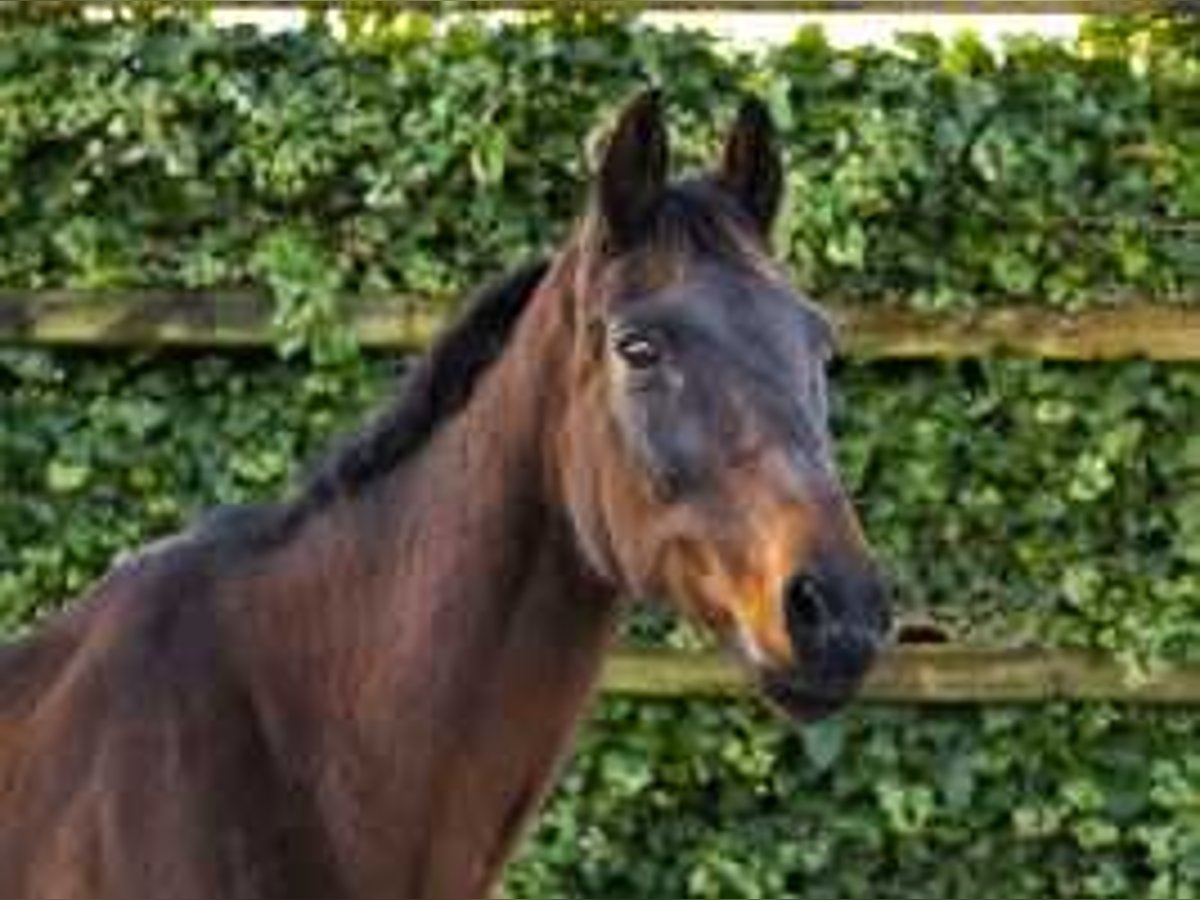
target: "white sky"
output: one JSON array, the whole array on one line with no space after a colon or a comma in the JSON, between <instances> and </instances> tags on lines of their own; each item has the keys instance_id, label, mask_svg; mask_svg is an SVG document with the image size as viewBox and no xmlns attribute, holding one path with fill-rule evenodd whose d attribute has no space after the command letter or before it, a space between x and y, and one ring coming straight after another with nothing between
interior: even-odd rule
<instances>
[{"instance_id":1,"label":"white sky","mask_svg":"<svg viewBox=\"0 0 1200 900\"><path fill-rule=\"evenodd\" d=\"M787 40L799 27L808 24L821 24L832 43L842 46L871 43L887 43L896 33L917 31L930 32L947 37L965 29L974 31L991 44L1006 34L1035 33L1047 36L1072 37L1078 29L1082 17L1069 15L958 15L904 14L900 15L858 14L827 15L785 14L751 14L718 16L657 14L646 18L658 22L679 22L703 26L739 44L750 45Z\"/></svg>"},{"instance_id":2,"label":"white sky","mask_svg":"<svg viewBox=\"0 0 1200 900\"><path fill-rule=\"evenodd\" d=\"M788 40L800 26L816 23L823 26L831 42L840 46L870 43L887 43L895 34L907 31L930 32L947 37L965 29L973 30L989 43L997 43L1004 35L1026 33L1067 38L1075 35L1081 20L1081 16L1049 14L1003 14L991 15L907 14L899 15L859 14L824 15L816 14L725 14L719 15L654 13L643 17L648 21L661 25L681 24L686 26L706 28L740 46L750 46ZM255 21L269 29L286 28L301 21L301 13L276 11L234 12L223 11L217 14L220 21Z\"/></svg>"}]
</instances>

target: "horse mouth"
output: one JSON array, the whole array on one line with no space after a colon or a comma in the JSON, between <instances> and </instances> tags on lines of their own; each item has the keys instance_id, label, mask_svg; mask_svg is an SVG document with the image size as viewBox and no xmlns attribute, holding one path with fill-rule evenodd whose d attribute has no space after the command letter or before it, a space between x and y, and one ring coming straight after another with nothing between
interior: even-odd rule
<instances>
[{"instance_id":1,"label":"horse mouth","mask_svg":"<svg viewBox=\"0 0 1200 900\"><path fill-rule=\"evenodd\" d=\"M860 681L820 687L799 683L792 677L779 673L764 673L758 678L759 688L770 704L796 723L803 725L816 723L834 714L850 703L857 694Z\"/></svg>"}]
</instances>

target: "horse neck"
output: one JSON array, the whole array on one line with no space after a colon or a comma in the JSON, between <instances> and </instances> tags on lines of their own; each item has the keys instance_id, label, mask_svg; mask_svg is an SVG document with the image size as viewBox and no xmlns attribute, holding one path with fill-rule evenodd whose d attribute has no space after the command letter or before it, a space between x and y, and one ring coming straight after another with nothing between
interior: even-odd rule
<instances>
[{"instance_id":1,"label":"horse neck","mask_svg":"<svg viewBox=\"0 0 1200 900\"><path fill-rule=\"evenodd\" d=\"M381 834L404 833L404 828L460 835L435 851L450 854L477 829L512 831L541 794L596 679L615 619L615 592L588 573L547 476L552 435L563 409L562 382L546 375L563 369L556 355L566 352L560 302L545 289L526 311L503 356L484 377L467 407L438 430L418 454L354 498L341 499L307 525L285 553L284 563L259 581L255 646L268 700L263 705L267 728L290 756L307 753L335 815ZM497 861L511 836L478 837ZM404 855L392 841L386 855L395 867Z\"/></svg>"},{"instance_id":2,"label":"horse neck","mask_svg":"<svg viewBox=\"0 0 1200 900\"><path fill-rule=\"evenodd\" d=\"M401 512L393 532L400 541L384 551L392 578L383 624L382 678L387 694L411 686L453 720L458 703L474 708L489 683L500 683L526 669L550 683L530 686L535 694L573 683L567 670L578 666L590 672L603 647L611 620L613 592L592 575L580 555L563 506L554 491L553 442L565 403L562 382L546 375L565 368L556 357L566 349L555 295L535 299L512 338L512 346L484 378L466 409L434 435L427 448L408 470L397 473L391 509Z\"/></svg>"}]
</instances>

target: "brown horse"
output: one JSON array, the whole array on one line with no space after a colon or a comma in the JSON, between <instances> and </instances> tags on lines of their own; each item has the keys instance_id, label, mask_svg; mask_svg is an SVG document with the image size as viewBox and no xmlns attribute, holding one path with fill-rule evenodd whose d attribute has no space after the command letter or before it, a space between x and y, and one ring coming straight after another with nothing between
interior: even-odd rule
<instances>
[{"instance_id":1,"label":"brown horse","mask_svg":"<svg viewBox=\"0 0 1200 900\"><path fill-rule=\"evenodd\" d=\"M551 779L594 684L624 596L661 596L720 636L776 704L803 720L849 700L889 628L884 592L834 468L826 420L824 363L832 348L825 319L793 291L769 255L766 236L780 201L781 169L768 117L753 101L744 106L712 173L668 183L666 137L656 94L647 93L622 112L599 162L591 204L561 252L482 291L468 313L411 371L395 404L330 458L295 499L275 505L226 510L119 563L76 608L0 656L0 897L176 900L254 897L472 898L487 895Z\"/></svg>"}]
</instances>

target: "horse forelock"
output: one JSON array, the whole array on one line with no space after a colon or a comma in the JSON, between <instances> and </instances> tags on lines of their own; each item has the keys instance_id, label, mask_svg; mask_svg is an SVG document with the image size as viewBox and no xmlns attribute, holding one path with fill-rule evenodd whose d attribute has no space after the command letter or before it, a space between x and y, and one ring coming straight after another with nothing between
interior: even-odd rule
<instances>
[{"instance_id":1,"label":"horse forelock","mask_svg":"<svg viewBox=\"0 0 1200 900\"><path fill-rule=\"evenodd\" d=\"M611 263L633 271L633 281L647 281L657 286L682 278L691 264L707 261L751 270L773 279L779 276L766 241L738 201L708 176L695 176L677 181L665 189L649 220L644 223L637 242L616 254L610 246L605 224L596 209L585 215L576 239L584 282Z\"/></svg>"}]
</instances>

